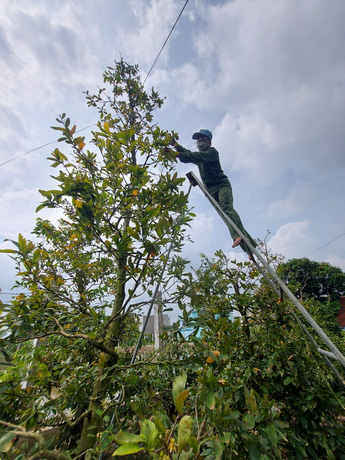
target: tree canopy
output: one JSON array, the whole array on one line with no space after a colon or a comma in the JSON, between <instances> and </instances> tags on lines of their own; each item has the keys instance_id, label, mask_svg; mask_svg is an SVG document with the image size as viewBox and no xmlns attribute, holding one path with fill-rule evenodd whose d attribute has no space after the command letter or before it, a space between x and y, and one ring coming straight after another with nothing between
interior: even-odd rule
<instances>
[{"instance_id":1,"label":"tree canopy","mask_svg":"<svg viewBox=\"0 0 345 460\"><path fill-rule=\"evenodd\" d=\"M276 272L280 277L289 287L292 292L300 299L309 298L313 298L321 302L328 303L332 301L339 301L340 296L345 294L345 273L339 268L325 262L321 263L304 258L302 259L292 259L287 262L280 264Z\"/></svg>"},{"instance_id":2,"label":"tree canopy","mask_svg":"<svg viewBox=\"0 0 345 460\"><path fill-rule=\"evenodd\" d=\"M101 426L105 398L111 398L121 387L121 373L117 369L119 358L117 347L125 345L135 312L139 313L148 301L162 269L169 248L172 244L176 255L170 258L162 289L166 288L171 280L183 275L183 263L178 255L184 239L184 228L191 218L187 206L187 198L181 187L184 181L174 170L175 157L164 149L173 135L153 124L153 112L161 107L163 101L155 91L145 92L139 78L139 68L121 61L104 73L104 87L95 95L87 94L87 103L99 111L99 120L89 147L84 138L76 134L77 128L65 113L60 116L54 129L61 134L59 141L65 144L65 150L56 148L48 159L57 171L54 177L57 187L52 190L39 190L44 199L37 211L45 207L57 209L62 217L56 223L38 218L33 233L36 241L30 241L20 234L12 249L6 250L16 261L19 279L15 285L28 293L18 295L8 307L4 308L1 345L4 350L19 346L13 356L13 363L2 383L6 397L2 402L13 406L13 410L1 411L8 422L19 424L34 420L41 426L65 423L67 412L73 415L68 424L83 424L79 434L71 437L69 443L78 445L77 454L92 449ZM30 379L29 398L21 383ZM57 398L51 399L52 387L57 388ZM40 347L32 348L34 339L40 340Z\"/></svg>"}]
</instances>

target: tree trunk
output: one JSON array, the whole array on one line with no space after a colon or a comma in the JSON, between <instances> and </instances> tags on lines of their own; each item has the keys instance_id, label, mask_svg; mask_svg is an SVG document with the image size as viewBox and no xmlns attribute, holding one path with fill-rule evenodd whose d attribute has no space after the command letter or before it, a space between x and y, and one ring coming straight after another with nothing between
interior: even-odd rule
<instances>
[{"instance_id":1,"label":"tree trunk","mask_svg":"<svg viewBox=\"0 0 345 460\"><path fill-rule=\"evenodd\" d=\"M251 342L251 336L250 327L248 321L247 312L245 309L243 316L243 322L242 329L247 339L247 343L249 351L249 352L251 358L254 354L253 344Z\"/></svg>"},{"instance_id":2,"label":"tree trunk","mask_svg":"<svg viewBox=\"0 0 345 460\"><path fill-rule=\"evenodd\" d=\"M99 371L98 375L89 404L90 416L85 419L78 447L77 454L85 451L94 447L97 439L97 434L101 428L102 417L95 412L101 413L97 409L102 409L102 400L105 396L111 381L111 373L105 379L104 376L108 369L116 363L115 358L102 352L99 362ZM114 302L114 306L111 317L115 319L109 324L105 342L108 347L114 350L119 340L121 332L121 312L125 297L126 272L127 256L125 252L119 257L118 264L118 276L116 286L116 294ZM133 127L135 120L134 106L136 105L136 100L131 88L132 87L128 87L128 92L130 109L129 114L129 126ZM136 150L134 147L131 152L131 163L136 166ZM126 232L131 218L125 217L122 232ZM86 455L85 460L91 460L92 453ZM134 142L134 134L131 141Z\"/></svg>"},{"instance_id":3,"label":"tree trunk","mask_svg":"<svg viewBox=\"0 0 345 460\"><path fill-rule=\"evenodd\" d=\"M77 455L85 451L94 447L97 438L97 434L101 427L102 417L100 414L102 410L102 401L105 397L111 381L112 374L108 374L106 378L104 377L110 367L117 363L117 359L115 357L103 352L100 356L98 364L99 369L96 381L94 385L92 395L90 399L88 408L91 413L84 419L82 432L77 450ZM114 350L118 343L120 337L121 323L120 315L125 296L126 271L125 267L127 258L125 255L119 258L118 267L118 277L116 285L116 295L114 301L114 306L111 315L114 320L109 325L105 340L105 343L108 348ZM87 453L85 459L91 458L91 452L89 456Z\"/></svg>"}]
</instances>

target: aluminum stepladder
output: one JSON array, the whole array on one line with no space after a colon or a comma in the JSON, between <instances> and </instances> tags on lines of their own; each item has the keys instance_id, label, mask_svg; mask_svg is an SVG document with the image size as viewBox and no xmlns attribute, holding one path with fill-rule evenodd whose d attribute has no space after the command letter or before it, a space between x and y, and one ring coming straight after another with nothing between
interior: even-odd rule
<instances>
[{"instance_id":1,"label":"aluminum stepladder","mask_svg":"<svg viewBox=\"0 0 345 460\"><path fill-rule=\"evenodd\" d=\"M301 328L315 348L321 355L326 364L332 371L341 385L345 388L345 380L331 362L329 358L336 360L345 367L345 357L299 301L261 255L231 219L227 216L218 203L207 190L193 172L190 172L186 175L192 186L198 186L205 195L227 226L229 225L240 235L246 246L248 254L258 270L282 301L285 293L285 295L294 305L308 323L319 336L330 351L321 349L313 337L308 330L300 320L292 307L291 312Z\"/></svg>"}]
</instances>

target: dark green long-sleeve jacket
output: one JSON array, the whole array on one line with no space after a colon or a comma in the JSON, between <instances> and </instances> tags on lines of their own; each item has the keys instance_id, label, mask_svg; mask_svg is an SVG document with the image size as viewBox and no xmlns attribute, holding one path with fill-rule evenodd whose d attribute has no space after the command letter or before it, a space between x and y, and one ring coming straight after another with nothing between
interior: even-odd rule
<instances>
[{"instance_id":1,"label":"dark green long-sleeve jacket","mask_svg":"<svg viewBox=\"0 0 345 460\"><path fill-rule=\"evenodd\" d=\"M179 158L182 163L192 163L198 166L201 179L203 183L210 193L213 194L220 190L224 186L229 186L230 184L228 177L224 173L221 167L218 151L214 147L210 147L205 151L193 152L184 148L181 146L176 146L176 149L179 153Z\"/></svg>"}]
</instances>

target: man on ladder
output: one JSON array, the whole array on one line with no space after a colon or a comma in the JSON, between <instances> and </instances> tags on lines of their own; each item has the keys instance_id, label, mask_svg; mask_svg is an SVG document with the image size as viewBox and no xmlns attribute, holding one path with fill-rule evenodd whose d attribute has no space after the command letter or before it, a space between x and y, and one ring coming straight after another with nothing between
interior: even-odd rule
<instances>
[{"instance_id":1,"label":"man on ladder","mask_svg":"<svg viewBox=\"0 0 345 460\"><path fill-rule=\"evenodd\" d=\"M173 139L171 143L178 153L177 156L182 163L192 163L198 166L201 179L205 187L222 209L243 233L254 247L256 247L256 243L243 227L240 217L233 207L233 201L232 188L229 180L222 170L219 158L219 153L215 148L211 146L212 138L212 133L206 129L200 129L200 131L193 134L192 139L196 140L198 152L193 152L184 148ZM243 240L232 227L228 225L229 230L234 242L232 248L239 246L246 252L250 253Z\"/></svg>"}]
</instances>

